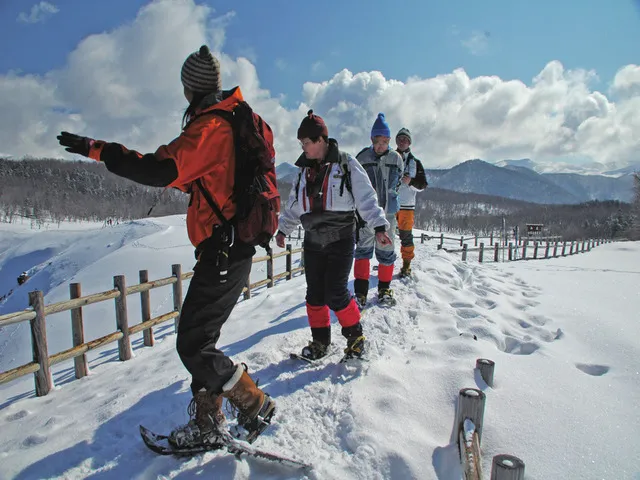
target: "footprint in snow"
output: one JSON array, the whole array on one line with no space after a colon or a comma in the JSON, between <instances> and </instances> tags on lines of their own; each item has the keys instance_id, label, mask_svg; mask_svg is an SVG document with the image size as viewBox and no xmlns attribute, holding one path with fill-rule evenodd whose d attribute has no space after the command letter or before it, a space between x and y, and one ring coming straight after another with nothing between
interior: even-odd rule
<instances>
[{"instance_id":1,"label":"footprint in snow","mask_svg":"<svg viewBox=\"0 0 640 480\"><path fill-rule=\"evenodd\" d=\"M575 365L578 369L587 374L593 376L602 376L606 374L610 369L610 367L605 365L592 364L588 364L576 363Z\"/></svg>"}]
</instances>

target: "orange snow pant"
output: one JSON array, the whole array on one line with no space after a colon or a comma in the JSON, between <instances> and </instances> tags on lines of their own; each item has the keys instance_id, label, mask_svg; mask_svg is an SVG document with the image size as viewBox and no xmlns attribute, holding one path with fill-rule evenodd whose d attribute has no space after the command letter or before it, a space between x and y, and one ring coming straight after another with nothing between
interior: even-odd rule
<instances>
[{"instance_id":1,"label":"orange snow pant","mask_svg":"<svg viewBox=\"0 0 640 480\"><path fill-rule=\"evenodd\" d=\"M399 235L401 243L401 255L403 260L412 260L414 257L414 247L412 230L414 223L414 210L399 210L396 215L399 232Z\"/></svg>"}]
</instances>

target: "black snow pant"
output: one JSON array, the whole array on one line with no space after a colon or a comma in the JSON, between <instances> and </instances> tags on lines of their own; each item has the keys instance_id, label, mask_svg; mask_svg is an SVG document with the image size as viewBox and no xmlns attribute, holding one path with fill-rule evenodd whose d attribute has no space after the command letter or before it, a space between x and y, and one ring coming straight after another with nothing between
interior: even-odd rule
<instances>
[{"instance_id":1,"label":"black snow pant","mask_svg":"<svg viewBox=\"0 0 640 480\"><path fill-rule=\"evenodd\" d=\"M351 296L348 287L348 279L353 264L355 240L353 236L349 237L323 246L309 241L304 241L304 262L307 287L306 302L312 306L320 306L327 305L332 311L339 311L347 307L351 300Z\"/></svg>"},{"instance_id":2,"label":"black snow pant","mask_svg":"<svg viewBox=\"0 0 640 480\"><path fill-rule=\"evenodd\" d=\"M236 368L232 360L216 347L222 325L226 322L237 302L250 273L252 264L252 256L237 258L230 257L226 282L220 283L220 272L216 262L217 253L212 249L203 252L194 268L194 272L180 315L177 339L177 351L184 365L192 376L191 390L194 394L203 388L210 392L218 394L222 392L222 386L231 378Z\"/></svg>"}]
</instances>

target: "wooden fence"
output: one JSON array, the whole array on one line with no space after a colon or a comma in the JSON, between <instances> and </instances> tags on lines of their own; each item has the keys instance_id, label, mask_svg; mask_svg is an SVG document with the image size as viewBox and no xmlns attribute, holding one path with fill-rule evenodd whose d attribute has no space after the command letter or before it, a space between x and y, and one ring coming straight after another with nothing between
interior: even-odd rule
<instances>
[{"instance_id":1,"label":"wooden fence","mask_svg":"<svg viewBox=\"0 0 640 480\"><path fill-rule=\"evenodd\" d=\"M548 241L544 242L538 239L524 239L520 245L515 245L511 242L507 245L502 245L498 242L492 244L491 248L487 249L484 242L480 242L479 247L469 248L467 243L461 243L462 247L461 249L444 248L444 239L448 237L440 236L441 241L436 248L452 253L462 253L462 261L466 261L469 252L478 252L478 260L481 264L485 259L485 252L492 256L494 262L500 261L500 253L507 253L507 261L536 259L543 258L556 258L559 256L566 256L590 251L593 247L612 242L610 239L591 239L569 242L565 241L561 242L557 241L553 242ZM423 233L420 238L422 244L426 240L433 238ZM462 236L460 242L464 241Z\"/></svg>"},{"instance_id":2,"label":"wooden fence","mask_svg":"<svg viewBox=\"0 0 640 480\"><path fill-rule=\"evenodd\" d=\"M181 264L173 264L171 277L148 281L148 270L139 271L140 284L127 286L124 275L114 276L114 289L86 296L81 296L81 285L77 283L70 284L70 300L45 305L43 291L29 291L29 302L31 309L0 315L0 328L17 323L29 321L31 330L33 361L0 373L0 385L30 373L34 374L36 396L46 396L54 386L50 369L53 365L74 358L75 378L82 378L88 374L87 352L117 341L120 361L132 359L131 341L129 337L143 331L144 346L154 346L153 327L174 319L176 332L183 298L182 289L182 281L189 279L193 276L193 272L182 273ZM267 278L251 284L249 277L242 293L245 299L250 299L252 290L264 286L271 289L279 279L290 280L294 274L304 270L303 266L292 268L292 259L294 254L302 252L303 248L293 249L289 243L285 250L281 252L253 258L253 263L267 262ZM89 342L84 341L83 307L92 304L110 300L115 300L116 331ZM46 328L46 316L70 310L71 318L73 347L50 356L48 350ZM173 311L151 318L150 290L167 285L173 285ZM141 302L141 323L129 326L127 303L127 296L139 293ZM286 256L286 267L283 273L274 274L274 259Z\"/></svg>"}]
</instances>

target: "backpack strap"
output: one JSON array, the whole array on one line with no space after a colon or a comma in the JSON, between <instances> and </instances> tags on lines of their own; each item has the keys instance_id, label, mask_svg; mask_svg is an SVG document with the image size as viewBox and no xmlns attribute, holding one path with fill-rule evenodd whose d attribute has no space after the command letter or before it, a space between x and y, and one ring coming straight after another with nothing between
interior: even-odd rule
<instances>
[{"instance_id":1,"label":"backpack strap","mask_svg":"<svg viewBox=\"0 0 640 480\"><path fill-rule=\"evenodd\" d=\"M204 187L199 177L195 182L198 187L209 205L221 222L222 225L226 227L231 231L233 231L233 225L229 220L225 218L220 209L215 202L208 191Z\"/></svg>"},{"instance_id":2,"label":"backpack strap","mask_svg":"<svg viewBox=\"0 0 640 480\"><path fill-rule=\"evenodd\" d=\"M341 197L344 192L344 187L346 186L348 192L352 194L352 198L353 197L351 177L351 173L348 167L348 156L346 153L340 152L339 159L339 163L343 172L342 180L341 180L339 193Z\"/></svg>"}]
</instances>

